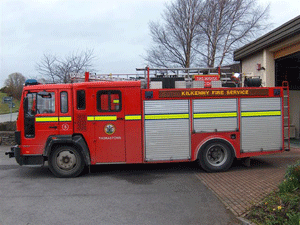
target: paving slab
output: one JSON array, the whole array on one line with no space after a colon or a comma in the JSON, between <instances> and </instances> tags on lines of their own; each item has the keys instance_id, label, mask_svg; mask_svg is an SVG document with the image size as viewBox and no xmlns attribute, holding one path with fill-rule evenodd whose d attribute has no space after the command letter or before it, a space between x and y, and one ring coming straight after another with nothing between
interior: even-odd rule
<instances>
[{"instance_id":1,"label":"paving slab","mask_svg":"<svg viewBox=\"0 0 300 225\"><path fill-rule=\"evenodd\" d=\"M291 151L289 151L277 154L255 157L251 158L250 167L243 166L239 161L235 162L233 166L229 171L220 173L214 173L196 172L196 176L210 189L212 190L225 205L229 209L237 216L241 216L249 210L251 206L258 203L272 191L276 190L279 184L284 178L285 172L288 166L293 164L300 159L300 148L291 147Z\"/></svg>"}]
</instances>

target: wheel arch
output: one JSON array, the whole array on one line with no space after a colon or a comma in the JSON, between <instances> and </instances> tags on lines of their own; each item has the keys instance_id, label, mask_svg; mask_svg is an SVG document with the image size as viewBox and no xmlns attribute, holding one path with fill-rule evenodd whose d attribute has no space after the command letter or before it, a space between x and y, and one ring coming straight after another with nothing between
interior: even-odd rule
<instances>
[{"instance_id":1,"label":"wheel arch","mask_svg":"<svg viewBox=\"0 0 300 225\"><path fill-rule=\"evenodd\" d=\"M46 159L49 157L51 152L55 149L62 146L68 146L73 147L80 151L84 159L84 161L86 165L90 165L91 163L90 154L89 149L84 138L80 135L72 135L74 136L68 135L58 135L54 136L49 136L47 140L43 155Z\"/></svg>"},{"instance_id":2,"label":"wheel arch","mask_svg":"<svg viewBox=\"0 0 300 225\"><path fill-rule=\"evenodd\" d=\"M212 143L216 142L220 142L228 146L229 148L232 152L235 158L236 156L236 151L232 143L226 139L221 137L212 137L210 138L206 140L205 140L198 145L196 149L197 149L196 152L196 160L199 160L199 155L200 151L201 151L207 147L205 146L207 146Z\"/></svg>"}]
</instances>

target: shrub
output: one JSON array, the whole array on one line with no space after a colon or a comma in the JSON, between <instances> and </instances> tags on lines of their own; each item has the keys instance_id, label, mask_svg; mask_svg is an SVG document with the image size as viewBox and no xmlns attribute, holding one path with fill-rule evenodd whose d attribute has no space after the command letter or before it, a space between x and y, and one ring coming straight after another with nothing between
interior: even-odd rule
<instances>
[{"instance_id":1,"label":"shrub","mask_svg":"<svg viewBox=\"0 0 300 225\"><path fill-rule=\"evenodd\" d=\"M289 166L286 172L285 176L285 180L279 185L279 189L280 193L285 193L292 192L298 189L300 189L300 162L299 160L296 164Z\"/></svg>"},{"instance_id":2,"label":"shrub","mask_svg":"<svg viewBox=\"0 0 300 225\"><path fill-rule=\"evenodd\" d=\"M246 218L257 224L288 225L300 225L300 160L293 165L288 167L285 175L285 179L279 186L279 191L273 192L265 198L261 204L253 206L248 214Z\"/></svg>"}]
</instances>

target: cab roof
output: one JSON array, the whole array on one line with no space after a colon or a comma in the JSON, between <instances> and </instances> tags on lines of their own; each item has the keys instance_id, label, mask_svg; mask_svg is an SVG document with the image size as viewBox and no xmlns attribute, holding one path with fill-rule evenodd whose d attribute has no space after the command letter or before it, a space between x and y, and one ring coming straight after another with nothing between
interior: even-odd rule
<instances>
[{"instance_id":1,"label":"cab roof","mask_svg":"<svg viewBox=\"0 0 300 225\"><path fill-rule=\"evenodd\" d=\"M36 90L55 89L69 89L73 87L76 88L84 88L95 87L108 88L112 87L116 88L121 87L119 88L126 87L141 87L141 81L97 81L95 82L84 82L78 83L58 84L45 84L29 85L24 87L24 90Z\"/></svg>"}]
</instances>

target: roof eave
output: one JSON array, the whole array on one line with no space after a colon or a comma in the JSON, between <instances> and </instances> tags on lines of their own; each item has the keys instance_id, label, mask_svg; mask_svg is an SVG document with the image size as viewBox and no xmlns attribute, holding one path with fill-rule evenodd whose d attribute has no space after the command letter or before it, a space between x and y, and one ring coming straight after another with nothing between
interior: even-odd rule
<instances>
[{"instance_id":1,"label":"roof eave","mask_svg":"<svg viewBox=\"0 0 300 225\"><path fill-rule=\"evenodd\" d=\"M264 49L276 44L289 38L295 35L300 34L300 16L298 16L293 19L280 26L252 42L234 51L234 59L235 61L239 61L248 56L256 53L263 50Z\"/></svg>"}]
</instances>

